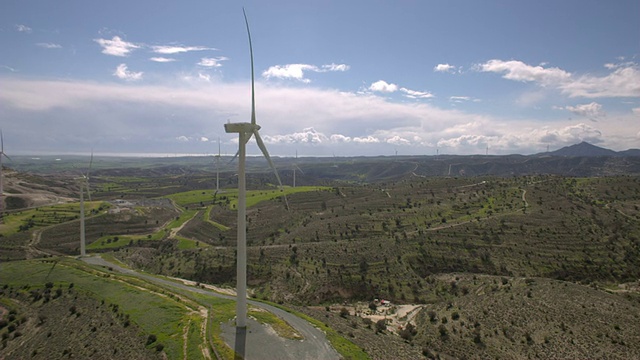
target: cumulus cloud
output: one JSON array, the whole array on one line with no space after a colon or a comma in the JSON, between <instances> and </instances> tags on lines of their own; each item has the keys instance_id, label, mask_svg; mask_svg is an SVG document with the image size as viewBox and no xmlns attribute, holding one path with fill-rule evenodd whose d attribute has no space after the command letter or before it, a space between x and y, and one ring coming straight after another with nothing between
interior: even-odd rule
<instances>
[{"instance_id":1,"label":"cumulus cloud","mask_svg":"<svg viewBox=\"0 0 640 360\"><path fill-rule=\"evenodd\" d=\"M403 146L405 154L434 153L437 145L441 154L484 154L487 141L491 144L491 154L542 152L549 145L556 148L584 140L618 150L637 146L640 125L637 113L630 111L607 114L607 121L578 125L563 115L542 124L534 119L508 119L443 108L424 102L397 102L370 94L359 94L307 87L268 86L258 81L257 91L260 95L257 101L258 121L263 127L260 134L270 142L269 151L274 154L292 153L290 144L299 144L299 150L308 145L307 154L321 154L376 155L392 151L394 146ZM229 119L233 122L250 120L250 100L247 95L249 84L245 81L236 83L212 82L178 79L164 84L142 83L135 86L110 82L102 84L88 81L15 79L10 77L2 79L4 86L0 98L7 116L18 119L31 128L40 128L42 132L11 136L15 145L31 151L41 149L68 149L79 151L88 147L87 142L94 142L126 152L182 152L211 151L207 147L211 143L197 141L203 137L203 130L221 133L223 144L231 145L238 138L223 133L223 125ZM95 119L85 128L76 125L88 117ZM180 142L175 138L183 135L188 142Z\"/></svg>"},{"instance_id":2,"label":"cumulus cloud","mask_svg":"<svg viewBox=\"0 0 640 360\"><path fill-rule=\"evenodd\" d=\"M434 71L436 72L440 72L453 73L456 71L456 67L452 65L448 64L439 64L434 67Z\"/></svg>"},{"instance_id":3,"label":"cumulus cloud","mask_svg":"<svg viewBox=\"0 0 640 360\"><path fill-rule=\"evenodd\" d=\"M397 135L396 135L389 138L385 139L385 142L389 144L398 145L410 145L411 143L410 141Z\"/></svg>"},{"instance_id":4,"label":"cumulus cloud","mask_svg":"<svg viewBox=\"0 0 640 360\"><path fill-rule=\"evenodd\" d=\"M605 68L613 71L609 75L599 76L589 74L579 76L556 67L532 66L520 61L513 60L505 61L494 59L475 67L482 72L488 72L501 73L505 79L524 82L533 82L544 87L557 88L563 93L571 97L597 98L618 97L640 97L640 72L638 64L629 62L618 64L605 64Z\"/></svg>"},{"instance_id":5,"label":"cumulus cloud","mask_svg":"<svg viewBox=\"0 0 640 360\"><path fill-rule=\"evenodd\" d=\"M541 66L532 66L520 61L510 60L512 61L505 61L494 59L487 62L479 66L480 71L485 72L489 72L502 73L505 79L526 82L536 82L542 85L555 85L564 82L570 78L571 74L558 68L545 68Z\"/></svg>"},{"instance_id":6,"label":"cumulus cloud","mask_svg":"<svg viewBox=\"0 0 640 360\"><path fill-rule=\"evenodd\" d=\"M343 72L348 70L349 66L345 64L333 64L318 66L307 64L296 64L276 65L270 67L262 73L262 76L268 79L272 78L287 79L294 79L305 83L309 83L312 81L305 77L305 72L314 72L319 73L330 72L334 72L338 71Z\"/></svg>"},{"instance_id":7,"label":"cumulus cloud","mask_svg":"<svg viewBox=\"0 0 640 360\"><path fill-rule=\"evenodd\" d=\"M196 51L212 50L216 50L218 49L201 46L190 46L170 45L165 46L151 46L152 51L159 54L163 54L168 55Z\"/></svg>"},{"instance_id":8,"label":"cumulus cloud","mask_svg":"<svg viewBox=\"0 0 640 360\"><path fill-rule=\"evenodd\" d=\"M565 109L577 115L581 116L586 117L591 120L595 121L606 116L606 113L602 109L602 105L595 102L592 102L588 104L584 104L573 106L566 106Z\"/></svg>"},{"instance_id":9,"label":"cumulus cloud","mask_svg":"<svg viewBox=\"0 0 640 360\"><path fill-rule=\"evenodd\" d=\"M556 146L562 146L574 144L584 141L594 144L601 143L603 140L601 131L589 125L582 123L554 129L544 129L538 133L540 142L545 143L560 144Z\"/></svg>"},{"instance_id":10,"label":"cumulus cloud","mask_svg":"<svg viewBox=\"0 0 640 360\"><path fill-rule=\"evenodd\" d=\"M395 92L398 90L398 86L395 84L390 84L388 83L383 80L378 80L380 81L375 82L370 85L368 89L372 91L378 92L391 93Z\"/></svg>"},{"instance_id":11,"label":"cumulus cloud","mask_svg":"<svg viewBox=\"0 0 640 360\"><path fill-rule=\"evenodd\" d=\"M203 142L207 142L210 140L206 137L202 136L201 138L200 136L200 141Z\"/></svg>"},{"instance_id":12,"label":"cumulus cloud","mask_svg":"<svg viewBox=\"0 0 640 360\"><path fill-rule=\"evenodd\" d=\"M352 139L354 143L363 144L371 144L380 143L380 140L377 138L373 136L369 135L370 136L362 137L353 137Z\"/></svg>"},{"instance_id":13,"label":"cumulus cloud","mask_svg":"<svg viewBox=\"0 0 640 360\"><path fill-rule=\"evenodd\" d=\"M611 74L601 77L590 75L584 75L577 78L573 81L562 84L561 88L563 92L572 97L599 98L616 97L640 97L640 71L637 64L628 64L617 66Z\"/></svg>"},{"instance_id":14,"label":"cumulus cloud","mask_svg":"<svg viewBox=\"0 0 640 360\"><path fill-rule=\"evenodd\" d=\"M57 49L62 48L62 46L58 44L50 43L37 43L36 46L37 46L48 49Z\"/></svg>"},{"instance_id":15,"label":"cumulus cloud","mask_svg":"<svg viewBox=\"0 0 640 360\"><path fill-rule=\"evenodd\" d=\"M292 134L268 136L264 136L264 140L266 143L277 144L319 144L326 143L330 140L326 135L320 132L316 131L313 127L303 129L301 132L290 133Z\"/></svg>"},{"instance_id":16,"label":"cumulus cloud","mask_svg":"<svg viewBox=\"0 0 640 360\"><path fill-rule=\"evenodd\" d=\"M202 58L200 62L197 64L200 66L207 67L211 67L215 68L220 67L223 65L219 62L228 60L228 58L224 57L217 57L213 58Z\"/></svg>"},{"instance_id":17,"label":"cumulus cloud","mask_svg":"<svg viewBox=\"0 0 640 360\"><path fill-rule=\"evenodd\" d=\"M114 72L113 75L121 79L129 81L134 81L142 79L143 72L133 72L129 71L127 65L123 63L123 64L118 65L118 66Z\"/></svg>"},{"instance_id":18,"label":"cumulus cloud","mask_svg":"<svg viewBox=\"0 0 640 360\"><path fill-rule=\"evenodd\" d=\"M181 136L179 136L174 139L178 140L180 142L188 142L189 140L189 138L183 135Z\"/></svg>"},{"instance_id":19,"label":"cumulus cloud","mask_svg":"<svg viewBox=\"0 0 640 360\"><path fill-rule=\"evenodd\" d=\"M152 61L161 63L172 62L176 61L177 60L173 58L159 57L151 57L150 60Z\"/></svg>"},{"instance_id":20,"label":"cumulus cloud","mask_svg":"<svg viewBox=\"0 0 640 360\"><path fill-rule=\"evenodd\" d=\"M25 25L20 24L16 24L18 25L15 25L15 29L19 32L30 33L32 32L32 28L29 27Z\"/></svg>"},{"instance_id":21,"label":"cumulus cloud","mask_svg":"<svg viewBox=\"0 0 640 360\"><path fill-rule=\"evenodd\" d=\"M95 39L93 40L103 48L102 53L109 55L123 57L128 56L130 52L136 49L140 48L140 46L133 43L122 40L119 36L114 36L111 40L105 39Z\"/></svg>"}]
</instances>

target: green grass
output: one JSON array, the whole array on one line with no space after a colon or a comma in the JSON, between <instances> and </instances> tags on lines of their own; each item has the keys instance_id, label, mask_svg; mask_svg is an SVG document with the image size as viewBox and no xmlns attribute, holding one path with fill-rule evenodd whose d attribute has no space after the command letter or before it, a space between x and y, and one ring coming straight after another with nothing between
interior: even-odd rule
<instances>
[{"instance_id":1,"label":"green grass","mask_svg":"<svg viewBox=\"0 0 640 360\"><path fill-rule=\"evenodd\" d=\"M175 236L178 241L178 249L181 250L187 250L192 249L203 248L209 246L208 244L199 241L186 238L179 236Z\"/></svg>"},{"instance_id":2,"label":"green grass","mask_svg":"<svg viewBox=\"0 0 640 360\"><path fill-rule=\"evenodd\" d=\"M0 226L2 236L8 236L19 232L21 226L29 226L29 229L39 228L66 222L79 218L80 212L80 202L40 207L6 214L3 219L4 224ZM105 209L109 208L109 204L101 201L85 201L85 215L90 216L91 212L97 210L101 207Z\"/></svg>"},{"instance_id":3,"label":"green grass","mask_svg":"<svg viewBox=\"0 0 640 360\"><path fill-rule=\"evenodd\" d=\"M129 315L131 321L138 325L146 333L156 335L160 343L164 344L164 350L170 358L182 358L182 350L183 344L182 337L176 337L175 334L183 334L181 326L191 311L184 304L166 296L162 296L154 292L138 287L145 285L140 282L135 286L118 280L113 275L106 277L93 271L77 260L65 259L58 259L54 261L26 261L12 262L0 264L0 271L4 283L13 286L21 287L25 286L40 287L49 281L57 283L74 284L75 291L81 291L95 298L104 300L106 304L117 304L122 313ZM189 346L198 348L199 343L190 343ZM121 279L126 277L117 277Z\"/></svg>"},{"instance_id":4,"label":"green grass","mask_svg":"<svg viewBox=\"0 0 640 360\"><path fill-rule=\"evenodd\" d=\"M213 206L209 206L205 212L203 216L204 221L214 226L219 229L219 230L224 231L230 230L230 227L224 225L210 220L210 215L211 211L213 208Z\"/></svg>"}]
</instances>

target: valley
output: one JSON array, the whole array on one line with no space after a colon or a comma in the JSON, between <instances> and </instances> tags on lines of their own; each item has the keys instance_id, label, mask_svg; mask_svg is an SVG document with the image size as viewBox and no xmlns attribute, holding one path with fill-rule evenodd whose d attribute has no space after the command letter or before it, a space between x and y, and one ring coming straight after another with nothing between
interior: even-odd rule
<instances>
[{"instance_id":1,"label":"valley","mask_svg":"<svg viewBox=\"0 0 640 360\"><path fill-rule=\"evenodd\" d=\"M401 358L463 358L594 357L631 358L640 356L640 333L634 325L640 318L640 181L637 157L581 158L517 157L309 158L295 162L305 172L296 174L297 187L292 187L292 168L286 159L275 159L285 186L280 190L264 161L248 160L247 229L249 294L252 299L281 306L320 324L343 358L389 358L401 353ZM91 201L85 201L87 250L91 258L98 256L144 274L184 279L198 286L212 286L233 293L235 284L237 180L231 164L220 171L220 190L215 192L216 174L208 158L117 160L97 157L91 181ZM1 306L35 321L49 302L26 300L31 292L68 287L70 280L57 275L58 268L79 269L88 273L105 272L111 277L122 277L102 267L91 269L73 259L79 254L78 185L72 181L74 159L51 165L27 160L4 172L6 209L0 229ZM233 357L232 350L219 340L194 342L196 351L187 358ZM30 344L47 340L33 338L19 345L5 328L0 331L7 334L2 354L44 354ZM151 359L159 354L143 337L138 347L122 342L122 347ZM177 291L193 312L202 306L212 312L208 301ZM38 268L43 280L15 276L20 266ZM164 339L162 351L171 358L180 358L179 344ZM100 287L83 294L88 305L106 299ZM124 298L107 300L121 308L117 316L133 318L137 310L123 308ZM143 334L159 336L138 314L133 322ZM155 293L177 294L171 289L136 280L136 286L153 287ZM206 326L186 311L182 323L189 317L193 327ZM225 299L228 310L222 316L231 320L233 301ZM211 349L208 356L197 348Z\"/></svg>"}]
</instances>

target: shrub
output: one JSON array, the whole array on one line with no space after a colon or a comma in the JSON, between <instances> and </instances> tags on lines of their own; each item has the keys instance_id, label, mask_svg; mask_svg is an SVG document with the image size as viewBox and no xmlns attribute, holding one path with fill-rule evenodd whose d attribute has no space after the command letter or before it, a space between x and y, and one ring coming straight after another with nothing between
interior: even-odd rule
<instances>
[{"instance_id":1,"label":"shrub","mask_svg":"<svg viewBox=\"0 0 640 360\"><path fill-rule=\"evenodd\" d=\"M386 321L385 319L381 319L376 322L376 332L384 332L385 329L386 331Z\"/></svg>"},{"instance_id":2,"label":"shrub","mask_svg":"<svg viewBox=\"0 0 640 360\"><path fill-rule=\"evenodd\" d=\"M342 307L340 311L340 316L343 318L348 318L346 317L350 315L350 314L348 310L344 307Z\"/></svg>"}]
</instances>

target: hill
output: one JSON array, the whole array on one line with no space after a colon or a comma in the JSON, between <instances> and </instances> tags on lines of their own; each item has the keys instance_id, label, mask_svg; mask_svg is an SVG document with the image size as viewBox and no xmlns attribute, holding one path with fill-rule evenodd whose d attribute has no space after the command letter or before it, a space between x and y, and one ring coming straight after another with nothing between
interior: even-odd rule
<instances>
[{"instance_id":1,"label":"hill","mask_svg":"<svg viewBox=\"0 0 640 360\"><path fill-rule=\"evenodd\" d=\"M640 156L640 149L631 149L624 151L617 152L612 150L596 146L586 142L582 142L580 143L565 147L552 152L546 153L547 155L556 156L588 157L600 157L633 156Z\"/></svg>"}]
</instances>

